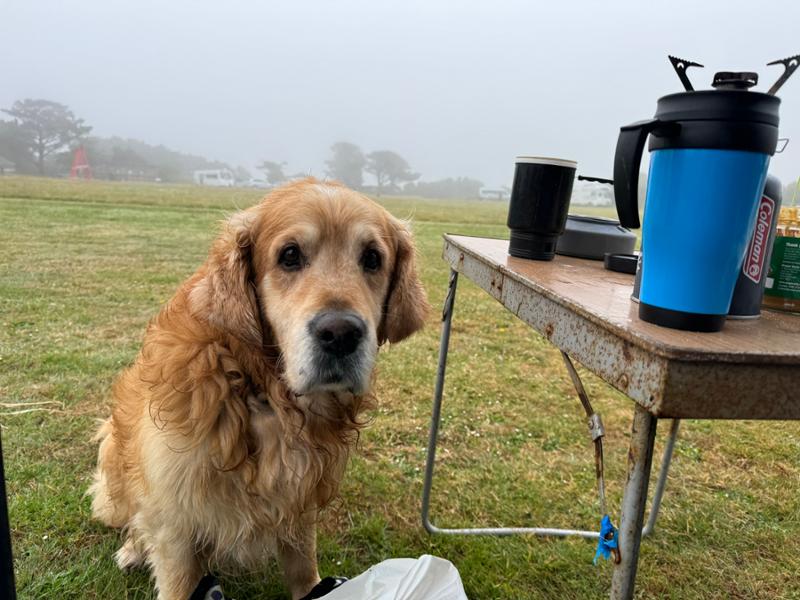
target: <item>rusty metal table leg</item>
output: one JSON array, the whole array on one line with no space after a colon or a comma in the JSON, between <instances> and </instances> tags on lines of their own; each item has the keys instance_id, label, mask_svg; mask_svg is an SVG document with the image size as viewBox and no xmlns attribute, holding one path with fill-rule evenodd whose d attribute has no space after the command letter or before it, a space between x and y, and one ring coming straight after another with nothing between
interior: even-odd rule
<instances>
[{"instance_id":1,"label":"rusty metal table leg","mask_svg":"<svg viewBox=\"0 0 800 600\"><path fill-rule=\"evenodd\" d=\"M443 326L440 343L440 348L426 461L421 512L421 518L424 528L432 534L471 535L493 535L500 536L518 534L533 534L539 536L552 536L556 537L577 536L596 540L599 536L598 531L537 527L456 528L440 528L430 521L430 504L439 426L440 425L445 375L451 328L458 278L458 271L451 270L447 294L442 315ZM675 420L666 447L647 528L643 532L643 536L651 533L655 524L666 480L678 428Z\"/></svg>"},{"instance_id":2,"label":"rusty metal table leg","mask_svg":"<svg viewBox=\"0 0 800 600\"><path fill-rule=\"evenodd\" d=\"M611 600L631 600L633 596L642 530L657 422L657 418L649 413L646 409L636 403L629 449L627 481L623 498L619 532L619 547L622 561L615 566L612 578Z\"/></svg>"},{"instance_id":3,"label":"rusty metal table leg","mask_svg":"<svg viewBox=\"0 0 800 600\"><path fill-rule=\"evenodd\" d=\"M596 531L535 527L466 528L439 528L430 521L430 501L443 393L444 382L454 302L459 272L451 270L448 290L442 315L443 323L438 366L426 463L421 513L422 523L428 532L436 534L465 535L495 535L500 536L526 533L541 536L578 536L597 540L600 534Z\"/></svg>"}]
</instances>

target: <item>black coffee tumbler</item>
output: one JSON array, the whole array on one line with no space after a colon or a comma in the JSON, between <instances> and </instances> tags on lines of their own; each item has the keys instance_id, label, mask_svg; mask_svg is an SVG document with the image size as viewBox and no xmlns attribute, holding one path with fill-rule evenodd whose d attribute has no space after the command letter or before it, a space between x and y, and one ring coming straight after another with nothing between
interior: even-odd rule
<instances>
[{"instance_id":1,"label":"black coffee tumbler","mask_svg":"<svg viewBox=\"0 0 800 600\"><path fill-rule=\"evenodd\" d=\"M733 295L727 319L754 319L760 316L764 292L782 199L782 183L777 177L768 174L764 191L760 200L755 224Z\"/></svg>"},{"instance_id":2,"label":"black coffee tumbler","mask_svg":"<svg viewBox=\"0 0 800 600\"><path fill-rule=\"evenodd\" d=\"M577 164L575 161L552 158L517 156L507 224L510 230L509 254L516 257L540 260L553 260L558 237L564 232Z\"/></svg>"}]
</instances>

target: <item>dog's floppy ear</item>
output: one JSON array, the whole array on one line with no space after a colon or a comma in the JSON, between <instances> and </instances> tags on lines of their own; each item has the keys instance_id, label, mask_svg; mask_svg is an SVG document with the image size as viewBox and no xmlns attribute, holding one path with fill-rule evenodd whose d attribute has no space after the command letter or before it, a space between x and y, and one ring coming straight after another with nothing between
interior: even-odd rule
<instances>
[{"instance_id":1,"label":"dog's floppy ear","mask_svg":"<svg viewBox=\"0 0 800 600\"><path fill-rule=\"evenodd\" d=\"M423 327L427 315L430 309L425 291L418 274L416 253L411 232L407 226L399 220L393 219L393 223L396 253L393 271L384 305L384 312L378 332L378 339L381 344L387 341L394 343L401 341Z\"/></svg>"},{"instance_id":2,"label":"dog's floppy ear","mask_svg":"<svg viewBox=\"0 0 800 600\"><path fill-rule=\"evenodd\" d=\"M203 274L188 295L192 314L250 345L261 346L263 342L262 322L253 281L252 253L255 234L253 230L255 219L254 211L245 210L236 213L224 224L222 234L215 240L203 269Z\"/></svg>"}]
</instances>

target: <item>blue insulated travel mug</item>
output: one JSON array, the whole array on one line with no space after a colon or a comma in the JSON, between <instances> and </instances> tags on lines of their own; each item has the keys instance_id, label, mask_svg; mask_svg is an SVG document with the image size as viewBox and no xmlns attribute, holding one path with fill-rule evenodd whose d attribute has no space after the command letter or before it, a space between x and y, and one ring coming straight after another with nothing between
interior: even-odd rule
<instances>
[{"instance_id":1,"label":"blue insulated travel mug","mask_svg":"<svg viewBox=\"0 0 800 600\"><path fill-rule=\"evenodd\" d=\"M642 269L639 316L643 320L667 327L697 331L718 331L723 327L739 272L752 231L771 156L777 145L780 99L774 96L747 90L746 74L720 72L715 79L720 89L670 94L659 99L655 118L621 128L615 155L614 174L616 204L621 224L630 228L639 227L637 190L640 163L646 138L650 136L649 148L651 155L642 238Z\"/></svg>"}]
</instances>

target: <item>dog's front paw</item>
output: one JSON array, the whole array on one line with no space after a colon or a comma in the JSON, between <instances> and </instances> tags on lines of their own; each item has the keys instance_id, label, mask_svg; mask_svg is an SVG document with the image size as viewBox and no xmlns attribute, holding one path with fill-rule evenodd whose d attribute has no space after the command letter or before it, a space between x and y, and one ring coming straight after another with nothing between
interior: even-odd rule
<instances>
[{"instance_id":1,"label":"dog's front paw","mask_svg":"<svg viewBox=\"0 0 800 600\"><path fill-rule=\"evenodd\" d=\"M128 538L123 545L114 555L115 560L119 568L124 571L143 565L144 558L143 553L139 551L131 538Z\"/></svg>"}]
</instances>

